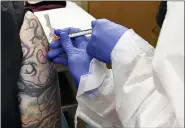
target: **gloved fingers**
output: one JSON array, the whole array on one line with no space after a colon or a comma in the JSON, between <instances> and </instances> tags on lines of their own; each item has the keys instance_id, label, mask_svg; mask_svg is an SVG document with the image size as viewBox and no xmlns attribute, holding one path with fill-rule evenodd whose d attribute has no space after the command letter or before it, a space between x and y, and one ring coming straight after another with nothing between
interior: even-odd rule
<instances>
[{"instance_id":1,"label":"gloved fingers","mask_svg":"<svg viewBox=\"0 0 185 128\"><path fill-rule=\"evenodd\" d=\"M91 26L93 29L95 25L97 21L97 20L95 20L91 22Z\"/></svg>"},{"instance_id":2,"label":"gloved fingers","mask_svg":"<svg viewBox=\"0 0 185 128\"><path fill-rule=\"evenodd\" d=\"M69 34L71 28L69 26L68 28L60 29L56 29L54 32L54 33L56 36L60 36L61 31L62 32L67 32L65 33Z\"/></svg>"},{"instance_id":3,"label":"gloved fingers","mask_svg":"<svg viewBox=\"0 0 185 128\"><path fill-rule=\"evenodd\" d=\"M73 49L74 47L71 40L68 35L67 33L63 32L61 32L60 35L60 40L63 48L67 55L69 55Z\"/></svg>"},{"instance_id":4,"label":"gloved fingers","mask_svg":"<svg viewBox=\"0 0 185 128\"><path fill-rule=\"evenodd\" d=\"M47 54L48 58L52 59L53 58L59 55L64 53L64 49L62 48L58 48L60 49L55 49L48 52Z\"/></svg>"},{"instance_id":5,"label":"gloved fingers","mask_svg":"<svg viewBox=\"0 0 185 128\"><path fill-rule=\"evenodd\" d=\"M101 24L107 24L107 22L112 22L106 19L98 19L93 21L92 20L91 25L93 29L97 24L99 26Z\"/></svg>"},{"instance_id":6,"label":"gloved fingers","mask_svg":"<svg viewBox=\"0 0 185 128\"><path fill-rule=\"evenodd\" d=\"M74 47L82 49L86 49L84 48L87 46L88 38L87 40L86 36L82 36L74 38L71 39L73 43ZM76 28L72 28L71 26L70 31L70 33L75 33L80 31L82 29Z\"/></svg>"},{"instance_id":7,"label":"gloved fingers","mask_svg":"<svg viewBox=\"0 0 185 128\"><path fill-rule=\"evenodd\" d=\"M79 31L81 30L77 28L67 27L69 28L59 29L55 30L54 33L55 35L60 36L61 31L62 32L66 32L67 34L74 33Z\"/></svg>"},{"instance_id":8,"label":"gloved fingers","mask_svg":"<svg viewBox=\"0 0 185 128\"><path fill-rule=\"evenodd\" d=\"M87 53L91 56L94 57L94 54L93 54L95 51L94 46L90 44L88 44L86 48Z\"/></svg>"},{"instance_id":9,"label":"gloved fingers","mask_svg":"<svg viewBox=\"0 0 185 128\"><path fill-rule=\"evenodd\" d=\"M70 27L70 29L69 33L75 33L81 30L78 28L76 28ZM68 31L65 29L64 29L64 30Z\"/></svg>"},{"instance_id":10,"label":"gloved fingers","mask_svg":"<svg viewBox=\"0 0 185 128\"><path fill-rule=\"evenodd\" d=\"M64 56L61 56L57 57L52 60L53 62L58 64L62 64L66 66L68 65L68 61L67 58L63 57Z\"/></svg>"},{"instance_id":11,"label":"gloved fingers","mask_svg":"<svg viewBox=\"0 0 185 128\"><path fill-rule=\"evenodd\" d=\"M71 39L73 43L74 47L79 48L81 48L81 45L80 45L82 41L86 40L86 37L84 36L79 36L81 37L71 38ZM79 30L81 29L77 28L69 27L71 28L66 28L58 31L63 32L65 32L69 34L71 33L75 33L81 31Z\"/></svg>"},{"instance_id":12,"label":"gloved fingers","mask_svg":"<svg viewBox=\"0 0 185 128\"><path fill-rule=\"evenodd\" d=\"M74 47L82 49L86 49L85 48L87 44L88 40L85 36L81 36L79 37L73 38L71 39L73 43ZM54 31L55 35L60 36L61 31L62 32L66 32L67 34L74 33L80 31L80 29L79 28L67 27L69 28L59 29L58 29ZM57 46L59 45L57 44L56 44Z\"/></svg>"},{"instance_id":13,"label":"gloved fingers","mask_svg":"<svg viewBox=\"0 0 185 128\"><path fill-rule=\"evenodd\" d=\"M84 36L80 37L78 37L74 39L72 39L74 47L82 49L86 49L85 48L87 45L88 39ZM56 49L61 47L61 43L60 38L59 40L53 41L50 43L49 42L49 47L52 49Z\"/></svg>"},{"instance_id":14,"label":"gloved fingers","mask_svg":"<svg viewBox=\"0 0 185 128\"><path fill-rule=\"evenodd\" d=\"M52 49L56 49L60 47L61 47L60 38L59 40L53 41L50 43L49 42L49 47Z\"/></svg>"},{"instance_id":15,"label":"gloved fingers","mask_svg":"<svg viewBox=\"0 0 185 128\"><path fill-rule=\"evenodd\" d=\"M88 43L88 39L84 36L79 37L75 38L73 43L74 45L74 47L81 49L85 49Z\"/></svg>"}]
</instances>

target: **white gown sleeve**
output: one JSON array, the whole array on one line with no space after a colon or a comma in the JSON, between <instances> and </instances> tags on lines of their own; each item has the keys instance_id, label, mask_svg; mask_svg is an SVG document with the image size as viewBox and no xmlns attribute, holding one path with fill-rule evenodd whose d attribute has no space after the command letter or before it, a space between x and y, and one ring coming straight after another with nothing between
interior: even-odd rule
<instances>
[{"instance_id":1,"label":"white gown sleeve","mask_svg":"<svg viewBox=\"0 0 185 128\"><path fill-rule=\"evenodd\" d=\"M78 103L78 107L76 113L76 120L77 122L77 117L80 118L87 123L95 127L96 128L122 128L121 123L117 114L115 107L114 86L113 81L112 70L107 69L105 64L102 63L95 59L93 59L90 65L90 74L82 76L76 98L77 98Z\"/></svg>"},{"instance_id":2,"label":"white gown sleeve","mask_svg":"<svg viewBox=\"0 0 185 128\"><path fill-rule=\"evenodd\" d=\"M112 63L114 83L115 90L116 108L118 114L121 121L123 127L184 127L184 6L183 2L168 2L168 9L163 25L156 50L154 55L154 51L152 47L145 41L131 30L127 31L121 38L113 50L112 55Z\"/></svg>"},{"instance_id":3,"label":"white gown sleeve","mask_svg":"<svg viewBox=\"0 0 185 128\"><path fill-rule=\"evenodd\" d=\"M97 128L133 127L137 128L148 127L184 127L184 58L184 6L182 2L169 2L168 5L167 14L161 32L156 50L151 46L131 29L124 33L114 48L111 54L112 66L112 70L108 70L104 64L94 59L91 64L90 68L91 72L87 76L82 76L77 96L78 106L76 116L77 116L86 122Z\"/></svg>"},{"instance_id":4,"label":"white gown sleeve","mask_svg":"<svg viewBox=\"0 0 185 128\"><path fill-rule=\"evenodd\" d=\"M169 103L167 99L157 91L153 82L153 70L152 65L154 54L154 48L151 46L131 29L130 29L122 36L113 50L111 55L112 57L112 69L114 81L114 89L116 105L116 108L118 115L123 127L155 127L164 126L166 127L172 124L162 124L168 120L162 118L163 114L162 115L159 121L159 113L166 113L171 111L171 106L168 105ZM174 117L174 115L166 115L164 116L169 116L169 118Z\"/></svg>"},{"instance_id":5,"label":"white gown sleeve","mask_svg":"<svg viewBox=\"0 0 185 128\"><path fill-rule=\"evenodd\" d=\"M160 92L162 94L168 98L169 102L172 106L176 119L176 122L174 123L174 127L184 127L184 1L172 1L167 3L167 12L165 20L164 20L162 28L158 42L158 45L155 53L155 57L153 63L153 70L154 80L156 87Z\"/></svg>"}]
</instances>

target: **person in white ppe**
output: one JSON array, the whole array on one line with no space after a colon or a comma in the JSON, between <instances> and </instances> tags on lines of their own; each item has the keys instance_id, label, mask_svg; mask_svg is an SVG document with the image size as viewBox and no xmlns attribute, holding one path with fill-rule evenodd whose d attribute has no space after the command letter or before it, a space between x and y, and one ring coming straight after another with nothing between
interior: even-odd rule
<instances>
[{"instance_id":1,"label":"person in white ppe","mask_svg":"<svg viewBox=\"0 0 185 128\"><path fill-rule=\"evenodd\" d=\"M78 31L78 29L72 28L68 28L61 30L56 30L55 33L60 39L51 43L49 48L53 49L48 52L48 56L53 62L63 64L69 66L69 71L78 89L77 95L78 107L75 115L96 128L110 128L147 127L175 127L173 128L184 127L184 2L174 2L167 2L167 12L161 30L156 49L153 48L148 42L143 39L132 30L105 19L100 19L92 22L92 34L89 40L84 36L73 39L69 38L68 33ZM112 69L107 69L106 64L112 64ZM67 57L61 56L59 55L66 52Z\"/></svg>"}]
</instances>

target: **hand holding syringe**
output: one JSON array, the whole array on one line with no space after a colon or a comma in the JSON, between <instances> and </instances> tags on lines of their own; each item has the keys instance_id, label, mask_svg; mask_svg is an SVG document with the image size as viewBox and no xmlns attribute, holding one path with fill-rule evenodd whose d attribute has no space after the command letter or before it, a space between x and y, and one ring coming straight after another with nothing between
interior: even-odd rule
<instances>
[{"instance_id":1,"label":"hand holding syringe","mask_svg":"<svg viewBox=\"0 0 185 128\"><path fill-rule=\"evenodd\" d=\"M92 29L86 29L88 30L83 30L73 33L69 33L69 37L71 38L75 38L81 36L87 35L92 33ZM54 34L54 30L51 26L50 19L49 20L49 15L47 14L45 14L45 18L46 20L48 25L47 25L50 29L50 35L53 35L50 37L52 41L56 41L57 40L61 38L55 35ZM111 68L111 66L109 65L106 66L109 68Z\"/></svg>"}]
</instances>

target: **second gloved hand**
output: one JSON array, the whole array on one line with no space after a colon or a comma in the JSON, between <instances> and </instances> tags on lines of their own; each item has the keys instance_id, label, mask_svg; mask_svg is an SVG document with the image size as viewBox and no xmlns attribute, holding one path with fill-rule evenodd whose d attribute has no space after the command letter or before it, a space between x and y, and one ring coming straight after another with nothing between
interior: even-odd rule
<instances>
[{"instance_id":1,"label":"second gloved hand","mask_svg":"<svg viewBox=\"0 0 185 128\"><path fill-rule=\"evenodd\" d=\"M125 31L129 30L125 27L118 24L117 24L105 19L98 19L100 20L93 21L92 24L92 28L93 32L92 33L91 38L87 46L87 53L98 60L108 64L111 64L111 53L116 44Z\"/></svg>"},{"instance_id":2,"label":"second gloved hand","mask_svg":"<svg viewBox=\"0 0 185 128\"><path fill-rule=\"evenodd\" d=\"M89 73L89 66L92 59L93 58L89 56L86 51L86 46L88 42L87 38L85 36L74 38L76 39L70 39L68 35L68 34L73 32L77 32L77 29L73 28L65 28L67 29L60 30L56 30L55 33L58 36L60 36L60 39L51 44L50 47L50 48L54 49L49 52L48 51L48 56L53 62L63 64L69 67L69 71L75 83L75 86L78 88L81 76ZM67 56L67 58L57 55L65 52ZM60 47L61 46L63 47Z\"/></svg>"}]
</instances>

